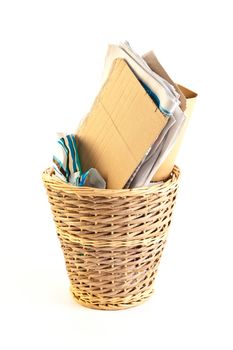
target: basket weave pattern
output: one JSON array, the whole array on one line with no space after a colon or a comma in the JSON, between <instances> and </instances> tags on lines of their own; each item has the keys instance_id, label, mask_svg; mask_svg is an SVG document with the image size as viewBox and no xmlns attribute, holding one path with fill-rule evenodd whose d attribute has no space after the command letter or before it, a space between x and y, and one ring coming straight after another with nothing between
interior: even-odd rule
<instances>
[{"instance_id":1,"label":"basket weave pattern","mask_svg":"<svg viewBox=\"0 0 233 350\"><path fill-rule=\"evenodd\" d=\"M71 285L71 290L77 301L81 304L92 308L113 310L127 308L141 303L149 297L153 290L153 284L157 271L163 249L166 242L168 229L176 197L179 175L179 169L175 166L171 177L165 182L157 183L151 187L126 190L106 190L84 187L80 188L72 186L59 180L54 176L50 176L47 172L43 173L43 179L51 206L58 236L60 240Z\"/></svg>"}]
</instances>

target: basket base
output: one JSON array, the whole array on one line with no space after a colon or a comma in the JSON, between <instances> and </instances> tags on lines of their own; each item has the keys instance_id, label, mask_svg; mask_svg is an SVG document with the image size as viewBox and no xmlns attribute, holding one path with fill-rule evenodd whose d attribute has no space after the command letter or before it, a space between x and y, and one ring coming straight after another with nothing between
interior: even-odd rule
<instances>
[{"instance_id":1,"label":"basket base","mask_svg":"<svg viewBox=\"0 0 233 350\"><path fill-rule=\"evenodd\" d=\"M120 310L127 309L133 307L134 307L143 303L153 294L154 290L155 289L151 288L145 292L141 293L138 295L122 298L120 301L120 298L116 298L108 299L107 301L101 300L103 301L91 301L92 297L91 296L83 295L71 286L70 290L75 301L79 304L85 307L93 309L104 310Z\"/></svg>"}]
</instances>

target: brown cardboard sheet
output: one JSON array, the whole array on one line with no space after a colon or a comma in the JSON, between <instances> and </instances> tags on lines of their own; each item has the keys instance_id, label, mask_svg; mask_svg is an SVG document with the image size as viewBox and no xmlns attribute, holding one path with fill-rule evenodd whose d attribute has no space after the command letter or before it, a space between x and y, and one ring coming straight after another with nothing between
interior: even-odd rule
<instances>
[{"instance_id":1,"label":"brown cardboard sheet","mask_svg":"<svg viewBox=\"0 0 233 350\"><path fill-rule=\"evenodd\" d=\"M76 133L83 172L92 167L97 169L107 182L107 188L116 189L122 189L131 175L139 164L166 124L168 120L159 110L148 94L146 92L126 62L122 59L115 60L108 78L95 100L91 110Z\"/></svg>"}]
</instances>

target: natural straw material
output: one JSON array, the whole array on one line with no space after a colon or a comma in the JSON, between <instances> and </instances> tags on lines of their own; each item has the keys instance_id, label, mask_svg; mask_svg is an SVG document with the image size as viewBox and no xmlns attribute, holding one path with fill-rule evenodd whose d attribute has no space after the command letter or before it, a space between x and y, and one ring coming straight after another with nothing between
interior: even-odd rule
<instances>
[{"instance_id":1,"label":"natural straw material","mask_svg":"<svg viewBox=\"0 0 233 350\"><path fill-rule=\"evenodd\" d=\"M123 189L124 190L97 189L85 187L76 187L62 181L47 172L43 172L43 180L46 187L54 218L58 235L64 254L67 269L71 284L71 290L77 301L81 304L92 308L113 310L127 308L141 303L149 297L153 290L153 284L157 271L161 256L167 237L167 233L171 220L172 213L175 202L179 176L179 169L175 166L171 176L167 181L156 183L152 186L147 188Z\"/></svg>"}]
</instances>

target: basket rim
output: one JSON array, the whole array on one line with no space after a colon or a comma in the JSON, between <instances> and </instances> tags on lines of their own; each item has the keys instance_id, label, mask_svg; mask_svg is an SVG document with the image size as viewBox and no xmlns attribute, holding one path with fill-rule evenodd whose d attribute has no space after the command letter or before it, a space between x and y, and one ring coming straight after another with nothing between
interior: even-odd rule
<instances>
[{"instance_id":1,"label":"basket rim","mask_svg":"<svg viewBox=\"0 0 233 350\"><path fill-rule=\"evenodd\" d=\"M168 186L170 188L174 186L177 186L180 175L180 171L179 167L175 165L172 171L170 176L167 180L156 182L151 186L147 187L140 187L129 189L103 189L83 186L81 187L77 187L69 183L64 182L56 176L49 174L49 168L45 170L42 174L42 179L46 187L51 187L55 190L59 190L68 193L76 194L80 196L84 195L97 196L127 196L142 195L152 193L159 190L160 191L167 190Z\"/></svg>"}]
</instances>

